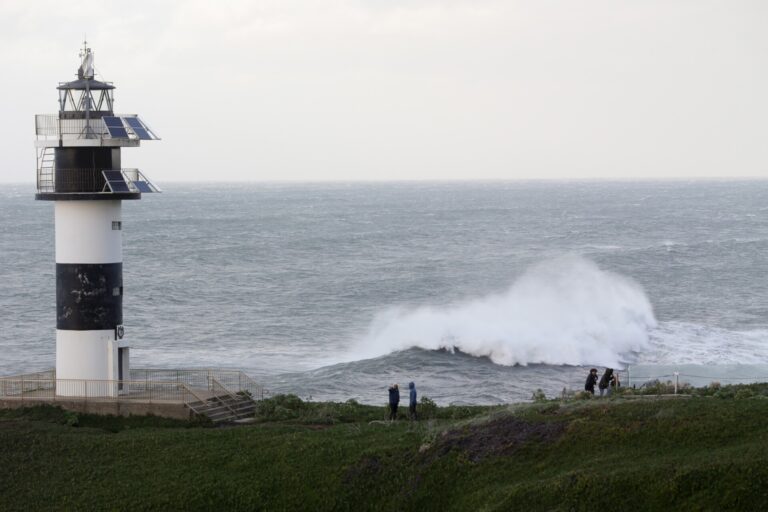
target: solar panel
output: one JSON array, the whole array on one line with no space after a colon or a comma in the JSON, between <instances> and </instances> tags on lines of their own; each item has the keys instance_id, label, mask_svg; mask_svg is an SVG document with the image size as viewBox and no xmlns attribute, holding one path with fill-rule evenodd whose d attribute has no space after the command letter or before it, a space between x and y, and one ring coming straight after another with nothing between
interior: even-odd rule
<instances>
[{"instance_id":1,"label":"solar panel","mask_svg":"<svg viewBox=\"0 0 768 512\"><path fill-rule=\"evenodd\" d=\"M149 134L144 128L133 128L134 133L142 140L151 140L153 139Z\"/></svg>"},{"instance_id":2,"label":"solar panel","mask_svg":"<svg viewBox=\"0 0 768 512\"><path fill-rule=\"evenodd\" d=\"M121 127L107 127L108 132L109 132L111 137L114 138L128 138L128 134L125 128Z\"/></svg>"},{"instance_id":3,"label":"solar panel","mask_svg":"<svg viewBox=\"0 0 768 512\"><path fill-rule=\"evenodd\" d=\"M151 189L151 188L149 184L145 181L137 180L139 181L133 181L133 183L140 192L149 193L155 192Z\"/></svg>"},{"instance_id":4,"label":"solar panel","mask_svg":"<svg viewBox=\"0 0 768 512\"><path fill-rule=\"evenodd\" d=\"M131 191L121 171L119 170L104 170L103 175L106 181L108 186L112 192L131 192Z\"/></svg>"},{"instance_id":5,"label":"solar panel","mask_svg":"<svg viewBox=\"0 0 768 512\"><path fill-rule=\"evenodd\" d=\"M130 190L126 182L124 181L118 181L114 180L116 181L110 181L108 182L112 192L130 192Z\"/></svg>"},{"instance_id":6,"label":"solar panel","mask_svg":"<svg viewBox=\"0 0 768 512\"><path fill-rule=\"evenodd\" d=\"M140 120L136 117L125 117L121 119L123 119L131 128L138 137L142 140L153 140L155 137L152 136Z\"/></svg>"},{"instance_id":7,"label":"solar panel","mask_svg":"<svg viewBox=\"0 0 768 512\"><path fill-rule=\"evenodd\" d=\"M104 116L103 120L111 137L114 138L128 138L128 134L124 126L121 118L117 117L109 116Z\"/></svg>"},{"instance_id":8,"label":"solar panel","mask_svg":"<svg viewBox=\"0 0 768 512\"><path fill-rule=\"evenodd\" d=\"M123 117L122 119L132 128L143 128L143 126L139 119L136 117Z\"/></svg>"}]
</instances>

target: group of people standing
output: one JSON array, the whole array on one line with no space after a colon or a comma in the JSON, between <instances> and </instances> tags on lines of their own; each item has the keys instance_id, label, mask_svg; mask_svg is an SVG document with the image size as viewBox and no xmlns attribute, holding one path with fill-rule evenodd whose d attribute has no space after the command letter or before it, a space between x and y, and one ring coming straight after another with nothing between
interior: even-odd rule
<instances>
[{"instance_id":1,"label":"group of people standing","mask_svg":"<svg viewBox=\"0 0 768 512\"><path fill-rule=\"evenodd\" d=\"M598 384L598 371L596 368L592 368L587 378L585 385L585 390L593 395L595 394L595 385L597 385L599 390L600 396L610 396L613 391L620 387L620 382L618 373L614 373L613 368L606 368Z\"/></svg>"},{"instance_id":2,"label":"group of people standing","mask_svg":"<svg viewBox=\"0 0 768 512\"><path fill-rule=\"evenodd\" d=\"M399 385L396 383L389 387L389 403L390 411L389 420L397 420L397 413L400 400ZM410 382L408 386L409 388L409 418L412 420L417 420L417 413L416 409L417 403L417 394L414 382Z\"/></svg>"}]
</instances>

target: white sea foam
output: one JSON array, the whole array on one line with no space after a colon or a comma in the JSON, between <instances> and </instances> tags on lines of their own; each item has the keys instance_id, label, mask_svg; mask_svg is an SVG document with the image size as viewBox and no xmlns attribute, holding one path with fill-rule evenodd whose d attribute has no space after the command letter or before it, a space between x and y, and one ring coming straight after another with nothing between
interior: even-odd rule
<instances>
[{"instance_id":1,"label":"white sea foam","mask_svg":"<svg viewBox=\"0 0 768 512\"><path fill-rule=\"evenodd\" d=\"M648 364L674 365L681 364L714 365L733 364L768 364L768 330L760 329L738 331L686 322L672 321L663 323L650 332L650 349L641 355L638 362Z\"/></svg>"},{"instance_id":2,"label":"white sea foam","mask_svg":"<svg viewBox=\"0 0 768 512\"><path fill-rule=\"evenodd\" d=\"M594 263L580 256L568 256L543 262L530 268L514 282L505 293L483 297L446 307L423 307L413 310L394 308L379 314L372 323L366 336L354 348L350 356L357 359L375 357L410 348L459 350L478 357L487 356L495 363L505 365L552 364L620 366L625 355L645 351L649 346L648 330L657 326L651 305L642 287L632 279L600 268Z\"/></svg>"}]
</instances>

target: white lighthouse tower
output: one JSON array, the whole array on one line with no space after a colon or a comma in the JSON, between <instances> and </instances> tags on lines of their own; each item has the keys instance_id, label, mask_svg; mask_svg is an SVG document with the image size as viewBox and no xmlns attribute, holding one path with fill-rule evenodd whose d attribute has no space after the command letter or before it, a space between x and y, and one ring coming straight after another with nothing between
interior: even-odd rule
<instances>
[{"instance_id":1,"label":"white lighthouse tower","mask_svg":"<svg viewBox=\"0 0 768 512\"><path fill-rule=\"evenodd\" d=\"M139 147L141 141L159 139L137 115L117 114L113 112L113 84L95 79L93 52L84 44L76 80L59 84L59 114L36 116L37 178L37 200L55 201L56 315L56 363L57 395L84 396L89 382L99 381L97 394L110 397L120 391L119 381L129 379L129 342L123 328L122 229L121 205L123 200L139 200L142 193L160 192L138 169L122 168L121 147Z\"/></svg>"}]
</instances>

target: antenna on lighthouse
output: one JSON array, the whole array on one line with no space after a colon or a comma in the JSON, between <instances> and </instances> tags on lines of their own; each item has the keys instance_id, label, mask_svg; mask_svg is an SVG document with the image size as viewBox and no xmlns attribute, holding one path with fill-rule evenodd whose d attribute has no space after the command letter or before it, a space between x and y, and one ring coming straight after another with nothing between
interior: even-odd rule
<instances>
[{"instance_id":1,"label":"antenna on lighthouse","mask_svg":"<svg viewBox=\"0 0 768 512\"><path fill-rule=\"evenodd\" d=\"M94 79L94 59L92 51L87 45L87 40L84 40L83 44L83 48L79 54L81 60L81 64L78 70L78 79Z\"/></svg>"}]
</instances>

